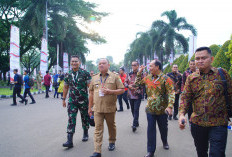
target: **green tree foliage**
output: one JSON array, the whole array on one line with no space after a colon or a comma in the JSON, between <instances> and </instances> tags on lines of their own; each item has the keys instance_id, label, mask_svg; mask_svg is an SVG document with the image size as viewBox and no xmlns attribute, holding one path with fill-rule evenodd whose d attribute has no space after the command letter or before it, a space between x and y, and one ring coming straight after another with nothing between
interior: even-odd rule
<instances>
[{"instance_id":1,"label":"green tree foliage","mask_svg":"<svg viewBox=\"0 0 232 157\"><path fill-rule=\"evenodd\" d=\"M187 54L181 63L178 69L179 69L179 70L182 74L185 70L188 63L188 56Z\"/></svg>"},{"instance_id":2,"label":"green tree foliage","mask_svg":"<svg viewBox=\"0 0 232 157\"><path fill-rule=\"evenodd\" d=\"M212 52L212 56L214 56L215 57L217 53L220 49L220 47L218 45L214 44L209 47L210 48Z\"/></svg>"},{"instance_id":3,"label":"green tree foliage","mask_svg":"<svg viewBox=\"0 0 232 157\"><path fill-rule=\"evenodd\" d=\"M189 61L193 60L195 60L195 54L194 54ZM189 62L188 62L186 66L185 71L189 68Z\"/></svg>"},{"instance_id":4,"label":"green tree foliage","mask_svg":"<svg viewBox=\"0 0 232 157\"><path fill-rule=\"evenodd\" d=\"M230 59L230 63L232 66L232 34L231 37L230 43L228 47L228 51L226 52L226 56ZM231 76L232 78L232 67L231 65L229 72L229 73Z\"/></svg>"},{"instance_id":5,"label":"green tree foliage","mask_svg":"<svg viewBox=\"0 0 232 157\"><path fill-rule=\"evenodd\" d=\"M175 64L179 66L177 67L179 67L185 58L184 54L183 56L182 54L179 58L177 58L174 60L172 65ZM172 72L172 67L170 64L165 68L164 72L165 74L168 73Z\"/></svg>"},{"instance_id":6,"label":"green tree foliage","mask_svg":"<svg viewBox=\"0 0 232 157\"><path fill-rule=\"evenodd\" d=\"M215 56L214 60L212 64L212 66L217 68L220 67L226 69L228 71L229 71L231 66L230 63L230 59L226 57L225 52L228 52L228 48L230 43L230 40L226 41L220 49L216 56Z\"/></svg>"}]
</instances>

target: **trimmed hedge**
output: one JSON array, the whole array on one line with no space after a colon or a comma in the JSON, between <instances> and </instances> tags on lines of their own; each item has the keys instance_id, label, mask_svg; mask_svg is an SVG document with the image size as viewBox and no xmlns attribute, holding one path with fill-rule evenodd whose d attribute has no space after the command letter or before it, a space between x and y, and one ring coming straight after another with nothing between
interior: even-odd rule
<instances>
[{"instance_id":1,"label":"trimmed hedge","mask_svg":"<svg viewBox=\"0 0 232 157\"><path fill-rule=\"evenodd\" d=\"M185 57L186 56L182 55L181 56L173 61L173 64L177 64L178 66L178 68L184 59ZM172 72L172 66L171 68L170 64L165 68L164 72L165 74L168 73Z\"/></svg>"},{"instance_id":2,"label":"trimmed hedge","mask_svg":"<svg viewBox=\"0 0 232 157\"><path fill-rule=\"evenodd\" d=\"M214 44L209 47L210 48L212 52L212 56L214 56L214 58L220 49L220 47L218 45Z\"/></svg>"},{"instance_id":3,"label":"trimmed hedge","mask_svg":"<svg viewBox=\"0 0 232 157\"><path fill-rule=\"evenodd\" d=\"M220 49L216 56L215 56L214 60L212 64L212 66L217 68L220 67L226 69L228 72L231 66L230 63L230 59L226 57L225 52L228 52L228 47L230 43L230 40L229 40L227 41L226 41Z\"/></svg>"},{"instance_id":4,"label":"trimmed hedge","mask_svg":"<svg viewBox=\"0 0 232 157\"><path fill-rule=\"evenodd\" d=\"M183 73L184 72L186 67L188 64L188 55L186 55L179 67L180 68L178 68L181 73Z\"/></svg>"}]
</instances>

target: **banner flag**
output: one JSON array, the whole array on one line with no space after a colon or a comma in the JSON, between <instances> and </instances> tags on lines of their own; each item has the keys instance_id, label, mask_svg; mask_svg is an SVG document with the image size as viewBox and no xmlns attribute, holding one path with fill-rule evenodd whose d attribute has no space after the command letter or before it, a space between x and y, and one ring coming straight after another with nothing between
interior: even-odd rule
<instances>
[{"instance_id":1,"label":"banner flag","mask_svg":"<svg viewBox=\"0 0 232 157\"><path fill-rule=\"evenodd\" d=\"M64 73L68 73L69 69L68 60L68 53L63 53L63 71Z\"/></svg>"},{"instance_id":2,"label":"banner flag","mask_svg":"<svg viewBox=\"0 0 232 157\"><path fill-rule=\"evenodd\" d=\"M45 75L47 70L48 70L48 58L47 60L48 56L48 50L47 45L47 41L43 36L41 46L41 53L40 64L40 68L41 74L44 76Z\"/></svg>"},{"instance_id":3,"label":"banner flag","mask_svg":"<svg viewBox=\"0 0 232 157\"><path fill-rule=\"evenodd\" d=\"M11 25L10 38L10 82L13 82L14 80L14 75L13 71L14 69L18 69L18 73L21 74L20 63L20 47L19 42L20 44L19 33L19 28L13 25Z\"/></svg>"},{"instance_id":4,"label":"banner flag","mask_svg":"<svg viewBox=\"0 0 232 157\"><path fill-rule=\"evenodd\" d=\"M197 47L196 42L197 44L197 37L192 35L189 37L189 51L188 55L189 53L188 57L188 61L189 61L195 52L195 51Z\"/></svg>"}]
</instances>

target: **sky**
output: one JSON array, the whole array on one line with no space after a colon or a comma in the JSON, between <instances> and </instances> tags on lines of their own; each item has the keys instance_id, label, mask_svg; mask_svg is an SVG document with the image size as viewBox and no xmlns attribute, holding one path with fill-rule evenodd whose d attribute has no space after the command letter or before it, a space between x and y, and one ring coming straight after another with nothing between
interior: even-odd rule
<instances>
[{"instance_id":1,"label":"sky","mask_svg":"<svg viewBox=\"0 0 232 157\"><path fill-rule=\"evenodd\" d=\"M117 64L124 59L124 55L135 38L137 32L144 32L149 30L153 22L157 20L163 20L168 22L166 18L160 15L165 11L176 10L178 17L185 17L188 23L193 25L197 30L197 47L204 46L209 46L213 44L222 45L225 41L229 40L232 33L232 22L231 18L232 14L232 0L160 0L87 0L91 2L98 4L98 8L96 10L110 13L110 15L102 19L101 23L92 22L89 27L97 32L107 40L107 44L96 45L90 42L87 46L91 52L86 56L87 60L91 60L95 62L97 58L103 58L107 56L112 56L115 63ZM189 37L190 33L184 32L185 37Z\"/></svg>"}]
</instances>

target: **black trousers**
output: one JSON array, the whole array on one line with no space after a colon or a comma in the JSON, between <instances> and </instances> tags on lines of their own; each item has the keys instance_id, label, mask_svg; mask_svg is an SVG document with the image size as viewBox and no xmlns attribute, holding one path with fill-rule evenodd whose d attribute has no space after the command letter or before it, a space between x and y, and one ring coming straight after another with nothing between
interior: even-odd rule
<instances>
[{"instance_id":1,"label":"black trousers","mask_svg":"<svg viewBox=\"0 0 232 157\"><path fill-rule=\"evenodd\" d=\"M48 95L49 91L50 85L49 86L45 85L46 89L46 97L49 97L49 93Z\"/></svg>"},{"instance_id":2,"label":"black trousers","mask_svg":"<svg viewBox=\"0 0 232 157\"><path fill-rule=\"evenodd\" d=\"M208 157L208 151L209 145L210 143L209 157L225 157L225 152L227 140L227 136L228 132L227 126L222 126L208 127L204 127L191 123L191 133L194 140L195 146L197 151L198 157Z\"/></svg>"},{"instance_id":3,"label":"black trousers","mask_svg":"<svg viewBox=\"0 0 232 157\"><path fill-rule=\"evenodd\" d=\"M133 126L137 127L138 125L139 127L139 112L141 101L141 99L130 99L131 113L132 111L133 119Z\"/></svg>"},{"instance_id":4,"label":"black trousers","mask_svg":"<svg viewBox=\"0 0 232 157\"><path fill-rule=\"evenodd\" d=\"M21 87L14 87L13 92L13 104L17 104L16 101L16 95L22 99L22 101L25 101L24 97L21 95Z\"/></svg>"},{"instance_id":5,"label":"black trousers","mask_svg":"<svg viewBox=\"0 0 232 157\"><path fill-rule=\"evenodd\" d=\"M127 91L126 91L122 94L117 96L118 98L120 110L123 110L123 104L122 99L123 99L127 106L127 109L129 109L129 103L127 97Z\"/></svg>"},{"instance_id":6,"label":"black trousers","mask_svg":"<svg viewBox=\"0 0 232 157\"><path fill-rule=\"evenodd\" d=\"M177 117L178 113L179 103L179 98L180 94L175 94L175 98L174 107L174 112L173 117ZM173 116L168 116L171 117Z\"/></svg>"},{"instance_id":7,"label":"black trousers","mask_svg":"<svg viewBox=\"0 0 232 157\"><path fill-rule=\"evenodd\" d=\"M30 88L26 88L24 92L24 96L22 97L26 98L27 94L29 95L32 101L32 102L36 102L35 101L30 91Z\"/></svg>"}]
</instances>

